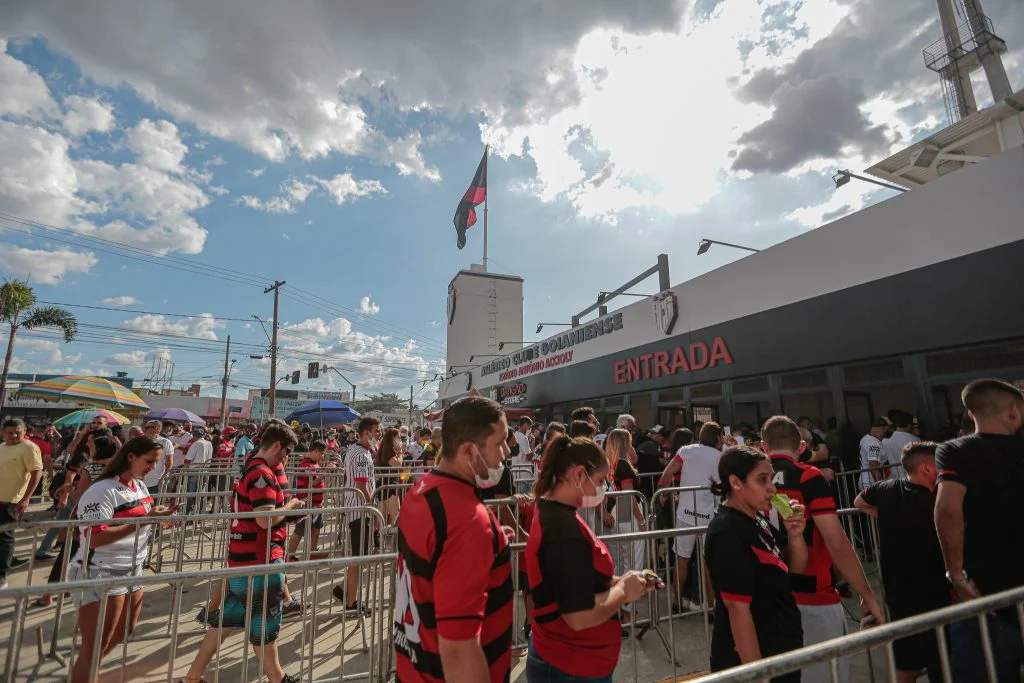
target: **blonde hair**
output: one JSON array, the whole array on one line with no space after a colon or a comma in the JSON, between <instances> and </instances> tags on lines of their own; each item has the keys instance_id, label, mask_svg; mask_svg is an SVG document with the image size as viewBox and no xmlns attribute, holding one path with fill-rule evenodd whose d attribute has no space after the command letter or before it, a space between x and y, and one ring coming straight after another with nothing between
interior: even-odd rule
<instances>
[{"instance_id":1,"label":"blonde hair","mask_svg":"<svg viewBox=\"0 0 1024 683\"><path fill-rule=\"evenodd\" d=\"M620 428L615 428L609 433L606 439L604 447L609 460L610 471L614 472L619 459L625 459L628 463L628 454L629 450L632 445L632 436L628 430Z\"/></svg>"}]
</instances>

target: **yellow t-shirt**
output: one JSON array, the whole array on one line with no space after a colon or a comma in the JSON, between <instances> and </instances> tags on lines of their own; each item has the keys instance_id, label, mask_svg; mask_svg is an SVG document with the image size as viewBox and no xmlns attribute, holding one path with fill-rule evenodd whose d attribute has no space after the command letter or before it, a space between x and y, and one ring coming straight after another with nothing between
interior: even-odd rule
<instances>
[{"instance_id":1,"label":"yellow t-shirt","mask_svg":"<svg viewBox=\"0 0 1024 683\"><path fill-rule=\"evenodd\" d=\"M41 452L37 445L25 438L18 444L12 446L5 444L0 444L0 503L17 503L25 496L27 487L33 472L42 470L43 466Z\"/></svg>"}]
</instances>

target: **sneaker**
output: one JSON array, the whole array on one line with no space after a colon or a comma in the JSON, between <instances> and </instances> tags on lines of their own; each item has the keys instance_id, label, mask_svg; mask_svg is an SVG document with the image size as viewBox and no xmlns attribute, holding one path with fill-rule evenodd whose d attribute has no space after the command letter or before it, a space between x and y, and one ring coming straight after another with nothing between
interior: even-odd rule
<instances>
[{"instance_id":1,"label":"sneaker","mask_svg":"<svg viewBox=\"0 0 1024 683\"><path fill-rule=\"evenodd\" d=\"M16 569L28 564L29 560L26 558L12 558L10 564L12 570Z\"/></svg>"},{"instance_id":2,"label":"sneaker","mask_svg":"<svg viewBox=\"0 0 1024 683\"><path fill-rule=\"evenodd\" d=\"M299 677L289 675L285 674L281 680L281 683L300 683Z\"/></svg>"},{"instance_id":3,"label":"sneaker","mask_svg":"<svg viewBox=\"0 0 1024 683\"><path fill-rule=\"evenodd\" d=\"M282 604L282 617L286 617L303 613L303 607L300 600L293 599Z\"/></svg>"},{"instance_id":4,"label":"sneaker","mask_svg":"<svg viewBox=\"0 0 1024 683\"><path fill-rule=\"evenodd\" d=\"M332 594L334 598L344 602L345 599L345 591L344 586L340 585L336 585L332 590Z\"/></svg>"},{"instance_id":5,"label":"sneaker","mask_svg":"<svg viewBox=\"0 0 1024 683\"><path fill-rule=\"evenodd\" d=\"M46 553L34 553L34 559L39 562L53 560L58 556L57 553L48 552Z\"/></svg>"}]
</instances>

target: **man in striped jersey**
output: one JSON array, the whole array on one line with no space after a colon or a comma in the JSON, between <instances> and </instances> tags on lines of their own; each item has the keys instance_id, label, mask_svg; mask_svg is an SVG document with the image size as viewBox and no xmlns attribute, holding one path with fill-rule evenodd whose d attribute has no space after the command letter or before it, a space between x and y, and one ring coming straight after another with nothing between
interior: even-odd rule
<instances>
[{"instance_id":1,"label":"man in striped jersey","mask_svg":"<svg viewBox=\"0 0 1024 683\"><path fill-rule=\"evenodd\" d=\"M348 449L344 462L346 487L358 489L357 491L345 493L344 507L357 507L370 505L375 487L375 481L373 460L378 448L381 431L381 422L375 417L363 417L358 424L359 441ZM372 531L367 513L352 514L348 520L351 556L361 556L370 554L373 546ZM356 566L347 570L345 585L335 586L332 592L335 598L344 602L347 610L359 610L358 597L359 593L360 571ZM378 519L374 517L374 525L379 524Z\"/></svg>"},{"instance_id":2,"label":"man in striped jersey","mask_svg":"<svg viewBox=\"0 0 1024 683\"><path fill-rule=\"evenodd\" d=\"M258 659L262 659L264 671L271 683L297 683L299 679L285 674L280 664L276 640L280 630L285 589L285 574L281 572L228 579L222 609L208 613L207 622L212 628L207 633L185 680L190 682L201 681L204 670L217 652L218 644L230 629L242 627L248 621L250 642ZM271 424L263 432L259 449L249 461L234 490L234 508L236 512L280 510L294 510L303 507L303 501L295 498L287 500L284 491L288 482L281 465L298 441L294 431L282 424ZM284 514L264 517L232 520L227 565L233 567L283 563L287 530L287 518ZM250 581L252 585L252 605L247 604Z\"/></svg>"}]
</instances>

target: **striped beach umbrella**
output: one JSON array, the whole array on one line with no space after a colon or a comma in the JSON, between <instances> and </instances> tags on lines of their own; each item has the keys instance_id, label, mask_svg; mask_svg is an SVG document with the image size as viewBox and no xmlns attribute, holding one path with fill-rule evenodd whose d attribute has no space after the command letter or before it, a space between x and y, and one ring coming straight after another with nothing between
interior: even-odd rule
<instances>
[{"instance_id":1,"label":"striped beach umbrella","mask_svg":"<svg viewBox=\"0 0 1024 683\"><path fill-rule=\"evenodd\" d=\"M18 390L18 396L53 401L62 401L75 403L80 405L138 411L148 410L148 406L140 397L124 386L103 378L97 377L68 375L49 379L24 386Z\"/></svg>"}]
</instances>

